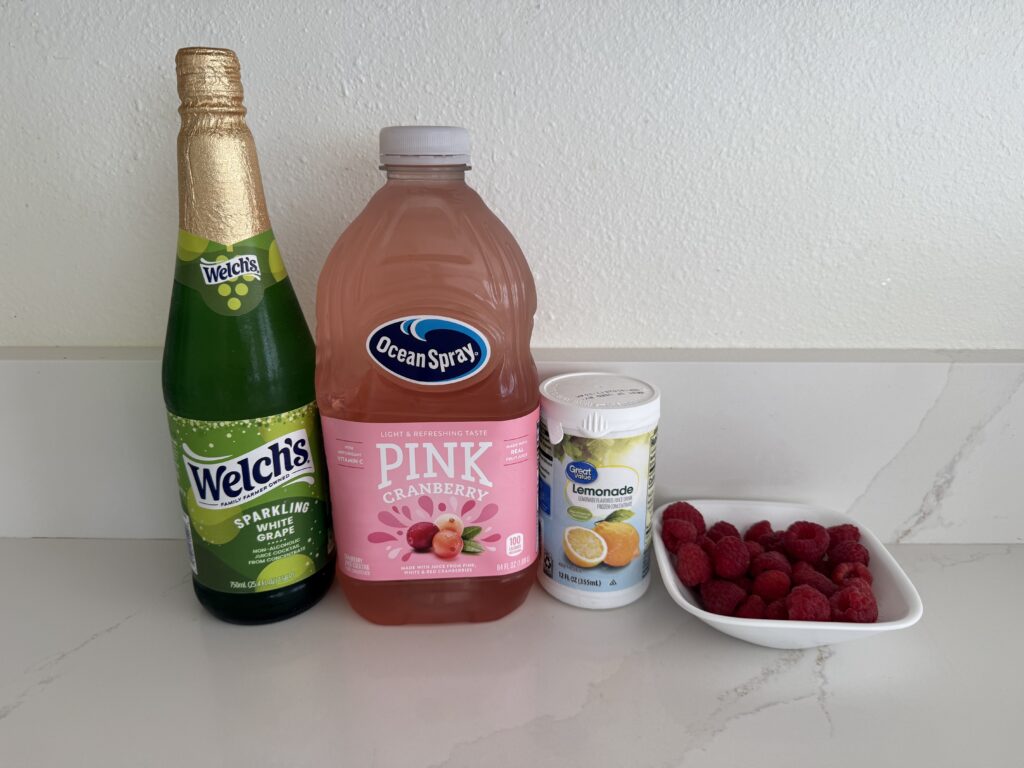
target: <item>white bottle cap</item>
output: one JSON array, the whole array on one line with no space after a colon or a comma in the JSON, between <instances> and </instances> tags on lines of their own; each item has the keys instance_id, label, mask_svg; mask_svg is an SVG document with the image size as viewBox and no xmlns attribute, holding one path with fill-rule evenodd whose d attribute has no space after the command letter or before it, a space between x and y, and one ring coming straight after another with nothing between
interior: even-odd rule
<instances>
[{"instance_id":1,"label":"white bottle cap","mask_svg":"<svg viewBox=\"0 0 1024 768\"><path fill-rule=\"evenodd\" d=\"M613 373L587 372L559 375L546 380L540 385L541 411L552 443L558 444L566 432L576 435L593 438L622 436L646 432L656 427L660 416L660 393L655 386L634 378Z\"/></svg>"},{"instance_id":2,"label":"white bottle cap","mask_svg":"<svg viewBox=\"0 0 1024 768\"><path fill-rule=\"evenodd\" d=\"M465 128L448 126L393 126L384 128L380 131L379 140L380 161L382 165L470 165L470 134Z\"/></svg>"}]
</instances>

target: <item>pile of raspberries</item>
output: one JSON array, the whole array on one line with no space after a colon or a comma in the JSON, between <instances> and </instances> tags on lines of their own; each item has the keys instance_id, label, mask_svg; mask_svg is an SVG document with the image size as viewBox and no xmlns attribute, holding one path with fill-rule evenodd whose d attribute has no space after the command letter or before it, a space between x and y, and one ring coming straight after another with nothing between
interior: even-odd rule
<instances>
[{"instance_id":1,"label":"pile of raspberries","mask_svg":"<svg viewBox=\"0 0 1024 768\"><path fill-rule=\"evenodd\" d=\"M766 519L753 524L742 535L733 524L721 520L707 528L702 514L688 502L675 502L663 512L661 537L668 551L675 554L675 570L681 582L698 593L704 610L717 614L753 619L873 623L879 617L867 550L860 542L860 530L850 523L827 528L810 521L796 521L784 531L775 531Z\"/></svg>"}]
</instances>

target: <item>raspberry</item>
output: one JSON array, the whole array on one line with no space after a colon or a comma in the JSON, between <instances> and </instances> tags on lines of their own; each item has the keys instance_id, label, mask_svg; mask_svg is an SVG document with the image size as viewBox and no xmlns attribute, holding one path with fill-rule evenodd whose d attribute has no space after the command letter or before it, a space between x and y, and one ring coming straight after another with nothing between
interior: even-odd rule
<instances>
[{"instance_id":1,"label":"raspberry","mask_svg":"<svg viewBox=\"0 0 1024 768\"><path fill-rule=\"evenodd\" d=\"M662 539L667 549L671 552L675 552L678 548L680 544L695 541L697 535L696 530L692 523L678 519L673 519L664 522L662 528Z\"/></svg>"},{"instance_id":2,"label":"raspberry","mask_svg":"<svg viewBox=\"0 0 1024 768\"><path fill-rule=\"evenodd\" d=\"M855 525L851 524L842 524L827 528L830 538L830 546L833 546L844 541L850 541L859 542L861 535L859 528Z\"/></svg>"},{"instance_id":3,"label":"raspberry","mask_svg":"<svg viewBox=\"0 0 1024 768\"><path fill-rule=\"evenodd\" d=\"M772 527L770 522L766 520L762 520L751 525L743 535L744 540L749 541L757 542L764 536L772 533Z\"/></svg>"},{"instance_id":4,"label":"raspberry","mask_svg":"<svg viewBox=\"0 0 1024 768\"><path fill-rule=\"evenodd\" d=\"M877 621L878 613L877 603L872 593L856 587L845 587L830 598L831 616L833 621L861 623L872 623Z\"/></svg>"},{"instance_id":5,"label":"raspberry","mask_svg":"<svg viewBox=\"0 0 1024 768\"><path fill-rule=\"evenodd\" d=\"M849 562L858 562L864 564L865 566L869 564L870 556L867 549L858 542L849 541L845 541L838 544L829 551L829 558L832 563L837 564Z\"/></svg>"},{"instance_id":6,"label":"raspberry","mask_svg":"<svg viewBox=\"0 0 1024 768\"><path fill-rule=\"evenodd\" d=\"M766 606L764 618L772 620L788 620L788 610L786 606L786 601L784 598L771 602Z\"/></svg>"},{"instance_id":7,"label":"raspberry","mask_svg":"<svg viewBox=\"0 0 1024 768\"><path fill-rule=\"evenodd\" d=\"M733 525L725 521L719 521L712 525L707 532L707 536L717 543L718 541L727 536L733 536L740 539L739 530Z\"/></svg>"},{"instance_id":8,"label":"raspberry","mask_svg":"<svg viewBox=\"0 0 1024 768\"><path fill-rule=\"evenodd\" d=\"M766 549L756 542L742 542L746 545L746 549L751 555L751 561L753 562L755 557L759 555L763 555Z\"/></svg>"},{"instance_id":9,"label":"raspberry","mask_svg":"<svg viewBox=\"0 0 1024 768\"><path fill-rule=\"evenodd\" d=\"M715 542L704 534L698 537L697 542L704 552L708 554L709 558L713 556L715 549Z\"/></svg>"},{"instance_id":10,"label":"raspberry","mask_svg":"<svg viewBox=\"0 0 1024 768\"><path fill-rule=\"evenodd\" d=\"M750 556L745 544L737 537L727 536L720 539L716 544L713 559L715 572L719 577L727 579L736 578L745 575L750 563Z\"/></svg>"},{"instance_id":11,"label":"raspberry","mask_svg":"<svg viewBox=\"0 0 1024 768\"><path fill-rule=\"evenodd\" d=\"M806 583L802 580L809 577L813 578L812 574L817 572L810 564L803 561L799 561L792 564L792 575L796 584ZM800 581L796 581L799 577Z\"/></svg>"},{"instance_id":12,"label":"raspberry","mask_svg":"<svg viewBox=\"0 0 1024 768\"><path fill-rule=\"evenodd\" d=\"M712 570L710 558L696 543L684 543L678 548L675 570L681 582L688 587L695 587L709 580L712 574Z\"/></svg>"},{"instance_id":13,"label":"raspberry","mask_svg":"<svg viewBox=\"0 0 1024 768\"><path fill-rule=\"evenodd\" d=\"M789 526L784 535L784 539L786 550L794 559L813 562L818 560L825 555L829 547L829 535L825 528L819 524L807 521L798 521Z\"/></svg>"},{"instance_id":14,"label":"raspberry","mask_svg":"<svg viewBox=\"0 0 1024 768\"><path fill-rule=\"evenodd\" d=\"M829 621L832 612L828 598L812 586L801 585L794 588L792 592L787 596L786 601L789 619L799 621Z\"/></svg>"},{"instance_id":15,"label":"raspberry","mask_svg":"<svg viewBox=\"0 0 1024 768\"><path fill-rule=\"evenodd\" d=\"M785 597L790 590L791 582L790 576L779 570L768 570L759 574L754 580L752 588L753 594L762 597L765 601L770 602Z\"/></svg>"},{"instance_id":16,"label":"raspberry","mask_svg":"<svg viewBox=\"0 0 1024 768\"><path fill-rule=\"evenodd\" d=\"M755 594L747 597L739 606L735 615L740 618L757 619L761 619L765 617L766 604L762 598Z\"/></svg>"},{"instance_id":17,"label":"raspberry","mask_svg":"<svg viewBox=\"0 0 1024 768\"><path fill-rule=\"evenodd\" d=\"M841 588L855 588L873 595L872 584L861 578L850 578L843 584Z\"/></svg>"},{"instance_id":18,"label":"raspberry","mask_svg":"<svg viewBox=\"0 0 1024 768\"><path fill-rule=\"evenodd\" d=\"M698 536L706 533L706 525L703 516L697 509L687 502L675 502L667 507L664 511L662 517L663 522L673 519L678 519L687 521L694 525Z\"/></svg>"},{"instance_id":19,"label":"raspberry","mask_svg":"<svg viewBox=\"0 0 1024 768\"><path fill-rule=\"evenodd\" d=\"M839 588L831 579L816 570L808 563L800 561L794 564L792 575L792 581L794 585L808 585L820 592L827 598L834 594Z\"/></svg>"},{"instance_id":20,"label":"raspberry","mask_svg":"<svg viewBox=\"0 0 1024 768\"><path fill-rule=\"evenodd\" d=\"M869 585L873 583L873 577L868 567L861 563L857 562L843 562L836 565L832 573L832 580L841 587L848 586L848 582L853 579L860 579L866 581Z\"/></svg>"},{"instance_id":21,"label":"raspberry","mask_svg":"<svg viewBox=\"0 0 1024 768\"><path fill-rule=\"evenodd\" d=\"M819 560L809 563L814 569L828 578L831 578L832 564L828 562L826 558L821 558Z\"/></svg>"},{"instance_id":22,"label":"raspberry","mask_svg":"<svg viewBox=\"0 0 1024 768\"><path fill-rule=\"evenodd\" d=\"M784 555L780 552L770 551L757 556L751 561L750 572L752 576L756 577L763 572L771 570L775 570L783 572L789 576L792 572L792 567Z\"/></svg>"},{"instance_id":23,"label":"raspberry","mask_svg":"<svg viewBox=\"0 0 1024 768\"><path fill-rule=\"evenodd\" d=\"M745 576L740 576L742 577L726 579L725 580L735 584L743 590L745 595L751 595L753 583L751 579Z\"/></svg>"},{"instance_id":24,"label":"raspberry","mask_svg":"<svg viewBox=\"0 0 1024 768\"><path fill-rule=\"evenodd\" d=\"M759 542L765 551L775 551L785 553L784 538L784 532L774 531L760 537Z\"/></svg>"},{"instance_id":25,"label":"raspberry","mask_svg":"<svg viewBox=\"0 0 1024 768\"><path fill-rule=\"evenodd\" d=\"M730 616L735 612L739 604L746 596L740 587L728 581L718 580L712 580L705 583L701 586L700 593L705 610L713 613Z\"/></svg>"}]
</instances>

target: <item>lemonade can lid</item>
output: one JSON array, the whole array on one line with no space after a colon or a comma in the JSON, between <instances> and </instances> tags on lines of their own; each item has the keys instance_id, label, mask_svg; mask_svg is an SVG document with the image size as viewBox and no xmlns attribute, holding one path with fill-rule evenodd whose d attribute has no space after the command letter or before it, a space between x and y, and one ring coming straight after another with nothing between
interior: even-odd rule
<instances>
[{"instance_id":1,"label":"lemonade can lid","mask_svg":"<svg viewBox=\"0 0 1024 768\"><path fill-rule=\"evenodd\" d=\"M546 379L540 386L541 410L552 443L559 444L565 432L592 438L625 433L635 434L652 429L657 425L660 415L660 391L653 385L635 378L615 373L597 372L580 372L560 375Z\"/></svg>"}]
</instances>

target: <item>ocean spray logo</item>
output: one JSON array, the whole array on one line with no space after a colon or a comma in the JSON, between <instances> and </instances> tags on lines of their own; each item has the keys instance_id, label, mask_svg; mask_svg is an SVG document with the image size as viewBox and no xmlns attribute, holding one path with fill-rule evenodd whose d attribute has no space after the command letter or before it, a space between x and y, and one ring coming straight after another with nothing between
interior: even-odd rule
<instances>
[{"instance_id":1,"label":"ocean spray logo","mask_svg":"<svg viewBox=\"0 0 1024 768\"><path fill-rule=\"evenodd\" d=\"M252 275L259 279L261 274L258 258L254 255L238 255L224 261L209 261L205 259L200 259L200 268L206 285L217 285L245 275Z\"/></svg>"},{"instance_id":2,"label":"ocean spray logo","mask_svg":"<svg viewBox=\"0 0 1024 768\"><path fill-rule=\"evenodd\" d=\"M589 484L595 482L598 477L597 467L587 462L581 461L574 461L566 466L565 472L568 479L574 482L582 484Z\"/></svg>"},{"instance_id":3,"label":"ocean spray logo","mask_svg":"<svg viewBox=\"0 0 1024 768\"><path fill-rule=\"evenodd\" d=\"M403 380L425 385L445 385L465 380L478 373L484 368L490 357L489 343L481 332L468 324L444 316L411 316L392 320L375 328L368 337L366 347L371 358L389 373Z\"/></svg>"},{"instance_id":4,"label":"ocean spray logo","mask_svg":"<svg viewBox=\"0 0 1024 768\"><path fill-rule=\"evenodd\" d=\"M239 457L210 457L199 455L186 444L182 446L184 466L197 504L202 508L214 510L232 507L260 496L272 489L296 482L314 484L314 466L306 429L299 429L271 441Z\"/></svg>"}]
</instances>

